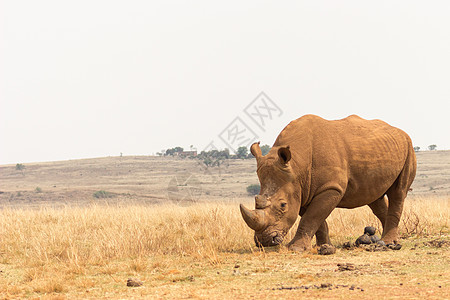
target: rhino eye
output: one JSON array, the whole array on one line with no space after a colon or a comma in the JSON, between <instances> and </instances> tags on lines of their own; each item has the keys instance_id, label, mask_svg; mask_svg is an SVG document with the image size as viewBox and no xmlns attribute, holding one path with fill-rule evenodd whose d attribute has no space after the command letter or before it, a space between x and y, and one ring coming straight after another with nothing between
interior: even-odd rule
<instances>
[{"instance_id":1,"label":"rhino eye","mask_svg":"<svg viewBox=\"0 0 450 300\"><path fill-rule=\"evenodd\" d=\"M287 204L283 202L282 204L281 202L281 208L284 209L285 208Z\"/></svg>"}]
</instances>

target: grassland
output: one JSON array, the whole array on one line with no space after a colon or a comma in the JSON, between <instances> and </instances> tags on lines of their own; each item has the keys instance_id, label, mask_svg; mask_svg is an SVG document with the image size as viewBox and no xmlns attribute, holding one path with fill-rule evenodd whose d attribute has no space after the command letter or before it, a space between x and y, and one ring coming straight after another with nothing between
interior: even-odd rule
<instances>
[{"instance_id":1,"label":"grassland","mask_svg":"<svg viewBox=\"0 0 450 300\"><path fill-rule=\"evenodd\" d=\"M355 241L366 225L381 226L368 208L349 210L336 209L328 219L333 243L339 248L334 256L319 256L315 248L310 252L301 254L289 252L283 247L260 249L254 246L252 232L241 219L237 202L241 201L251 206L251 197L245 195L245 186L256 181L252 161L235 161L223 170L202 170L194 161L143 157L113 158L34 164L26 164L23 174L12 166L0 166L0 205L0 298L7 298L143 298L196 298L200 299L259 298L375 298L442 299L450 296L450 200L447 189L448 163L448 152L437 153L440 157L438 162L428 156L419 158L419 176L412 194L407 200L400 228L403 248L398 251L370 252L362 249L345 250L341 247L345 241ZM137 288L127 287L125 282L131 277L143 280L143 285ZM168 196L172 176L180 177L176 193ZM93 197L93 192L104 190L114 196L101 199ZM187 181L181 174L195 174L197 181ZM187 192L190 185L200 189L201 195ZM339 269L338 264L351 264L349 270Z\"/></svg>"}]
</instances>

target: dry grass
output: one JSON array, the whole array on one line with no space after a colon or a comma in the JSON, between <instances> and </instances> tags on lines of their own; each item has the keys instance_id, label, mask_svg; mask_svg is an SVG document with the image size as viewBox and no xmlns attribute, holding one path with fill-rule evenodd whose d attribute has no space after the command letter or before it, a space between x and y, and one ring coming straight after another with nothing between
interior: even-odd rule
<instances>
[{"instance_id":1,"label":"dry grass","mask_svg":"<svg viewBox=\"0 0 450 300\"><path fill-rule=\"evenodd\" d=\"M306 259L323 259L317 255L288 253L284 248L264 251L253 246L252 232L242 221L237 204L201 203L186 207L172 205L156 206L96 206L76 208L30 210L18 209L5 209L0 212L0 288L0 297L20 297L46 295L67 295L71 297L135 297L155 295L164 296L164 291L174 285L195 297L202 298L203 292L209 297L212 291L231 288L226 282L231 276L225 276L219 280L225 280L223 287L217 287L215 282L207 278L221 272L237 261L249 261L254 274L265 274L279 267L273 262L282 259L281 263ZM448 198L419 198L407 200L400 231L407 239L405 243L418 239L437 236L445 239L449 238L450 202ZM368 208L354 210L336 210L329 218L331 239L337 246L360 235L364 226L371 225L380 226ZM131 292L124 286L127 276L141 276L148 283L140 291L140 295ZM310 275L296 271L295 276L287 271L290 280L302 278L302 283ZM166 297L180 298L170 290ZM241 281L242 286L251 283L253 279L249 277L250 282ZM412 255L407 249L403 255ZM446 258L449 250L444 248ZM365 253L356 252L357 256Z\"/></svg>"}]
</instances>

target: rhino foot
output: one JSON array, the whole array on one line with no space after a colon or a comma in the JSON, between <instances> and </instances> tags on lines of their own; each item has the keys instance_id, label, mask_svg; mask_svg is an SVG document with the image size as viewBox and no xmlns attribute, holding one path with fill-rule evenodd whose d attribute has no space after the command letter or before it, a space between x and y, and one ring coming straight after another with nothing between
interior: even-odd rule
<instances>
[{"instance_id":1,"label":"rhino foot","mask_svg":"<svg viewBox=\"0 0 450 300\"><path fill-rule=\"evenodd\" d=\"M288 245L288 249L291 251L298 252L302 252L307 251L311 249L311 245L310 241L309 243L302 242L301 240L296 240L298 241L291 241Z\"/></svg>"}]
</instances>

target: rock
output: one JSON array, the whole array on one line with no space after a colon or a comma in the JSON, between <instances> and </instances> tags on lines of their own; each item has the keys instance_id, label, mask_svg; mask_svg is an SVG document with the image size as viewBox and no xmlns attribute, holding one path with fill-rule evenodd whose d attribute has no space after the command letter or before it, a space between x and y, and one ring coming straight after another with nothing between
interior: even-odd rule
<instances>
[{"instance_id":1,"label":"rock","mask_svg":"<svg viewBox=\"0 0 450 300\"><path fill-rule=\"evenodd\" d=\"M361 236L356 240L356 243L355 241L356 246L358 246L362 244L366 244L367 245L372 243L371 239L370 239L369 235L365 234Z\"/></svg>"},{"instance_id":2,"label":"rock","mask_svg":"<svg viewBox=\"0 0 450 300\"><path fill-rule=\"evenodd\" d=\"M322 244L319 249L318 252L318 254L323 255L330 255L336 253L336 249L333 245L327 244Z\"/></svg>"},{"instance_id":3,"label":"rock","mask_svg":"<svg viewBox=\"0 0 450 300\"><path fill-rule=\"evenodd\" d=\"M374 243L378 243L376 242L380 241L380 237L376 235L371 235L370 238L373 244Z\"/></svg>"},{"instance_id":4,"label":"rock","mask_svg":"<svg viewBox=\"0 0 450 300\"><path fill-rule=\"evenodd\" d=\"M130 287L138 287L143 285L143 282L138 279L134 278L129 278L127 281L127 286Z\"/></svg>"},{"instance_id":5,"label":"rock","mask_svg":"<svg viewBox=\"0 0 450 300\"><path fill-rule=\"evenodd\" d=\"M370 236L374 235L376 231L376 228L371 226L368 226L364 228L364 234L368 234Z\"/></svg>"},{"instance_id":6,"label":"rock","mask_svg":"<svg viewBox=\"0 0 450 300\"><path fill-rule=\"evenodd\" d=\"M339 263L338 265L337 263L338 269L338 271L352 271L356 269L355 265L352 263L342 263L344 264Z\"/></svg>"},{"instance_id":7,"label":"rock","mask_svg":"<svg viewBox=\"0 0 450 300\"><path fill-rule=\"evenodd\" d=\"M395 250L400 250L402 246L401 244L389 244L386 246L390 249Z\"/></svg>"},{"instance_id":8,"label":"rock","mask_svg":"<svg viewBox=\"0 0 450 300\"><path fill-rule=\"evenodd\" d=\"M342 247L345 249L349 250L353 248L352 244L349 242L345 242Z\"/></svg>"},{"instance_id":9,"label":"rock","mask_svg":"<svg viewBox=\"0 0 450 300\"><path fill-rule=\"evenodd\" d=\"M374 244L374 249L372 250L376 252L379 251L386 251L389 249L385 246L383 246L377 243L378 244Z\"/></svg>"},{"instance_id":10,"label":"rock","mask_svg":"<svg viewBox=\"0 0 450 300\"><path fill-rule=\"evenodd\" d=\"M379 240L378 242L377 240L377 245L382 246L386 246L385 242L381 240Z\"/></svg>"}]
</instances>

